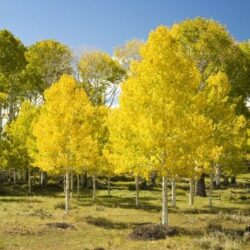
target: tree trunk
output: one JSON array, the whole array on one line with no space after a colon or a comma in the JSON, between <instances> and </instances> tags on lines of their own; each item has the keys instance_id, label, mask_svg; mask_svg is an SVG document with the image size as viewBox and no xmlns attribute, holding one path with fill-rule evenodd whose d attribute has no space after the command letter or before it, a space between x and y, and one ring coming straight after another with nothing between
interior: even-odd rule
<instances>
[{"instance_id":1,"label":"tree trunk","mask_svg":"<svg viewBox=\"0 0 250 250\"><path fill-rule=\"evenodd\" d=\"M207 195L206 196L205 181L205 175L203 172L202 174L198 180L197 182L196 193L197 196L206 197Z\"/></svg>"},{"instance_id":2,"label":"tree trunk","mask_svg":"<svg viewBox=\"0 0 250 250\"><path fill-rule=\"evenodd\" d=\"M3 125L3 118L2 109L2 105L0 101L0 137L1 137Z\"/></svg>"},{"instance_id":3,"label":"tree trunk","mask_svg":"<svg viewBox=\"0 0 250 250\"><path fill-rule=\"evenodd\" d=\"M189 200L189 206L193 206L194 202L194 194L195 193L194 189L195 191L194 186L195 181L194 178L190 178L190 183L189 181L190 185Z\"/></svg>"},{"instance_id":4,"label":"tree trunk","mask_svg":"<svg viewBox=\"0 0 250 250\"><path fill-rule=\"evenodd\" d=\"M14 170L13 173L13 182L15 186L16 183L16 170Z\"/></svg>"},{"instance_id":5,"label":"tree trunk","mask_svg":"<svg viewBox=\"0 0 250 250\"><path fill-rule=\"evenodd\" d=\"M28 167L28 193L31 194L31 169L32 168Z\"/></svg>"},{"instance_id":6,"label":"tree trunk","mask_svg":"<svg viewBox=\"0 0 250 250\"><path fill-rule=\"evenodd\" d=\"M174 207L175 209L176 205L176 183L174 179L172 181L172 207Z\"/></svg>"},{"instance_id":7,"label":"tree trunk","mask_svg":"<svg viewBox=\"0 0 250 250\"><path fill-rule=\"evenodd\" d=\"M69 213L69 201L70 197L69 193L70 189L69 191L70 187L69 188L70 184L70 178L69 173L66 173L65 178L65 214L68 215Z\"/></svg>"},{"instance_id":8,"label":"tree trunk","mask_svg":"<svg viewBox=\"0 0 250 250\"><path fill-rule=\"evenodd\" d=\"M108 195L110 198L110 176L108 176Z\"/></svg>"},{"instance_id":9,"label":"tree trunk","mask_svg":"<svg viewBox=\"0 0 250 250\"><path fill-rule=\"evenodd\" d=\"M74 177L72 173L70 176L70 198L74 197L73 196L74 180Z\"/></svg>"},{"instance_id":10,"label":"tree trunk","mask_svg":"<svg viewBox=\"0 0 250 250\"><path fill-rule=\"evenodd\" d=\"M234 185L235 187L236 183L236 176L232 176L231 179L231 185Z\"/></svg>"},{"instance_id":11,"label":"tree trunk","mask_svg":"<svg viewBox=\"0 0 250 250\"><path fill-rule=\"evenodd\" d=\"M96 176L94 175L92 176L93 182L93 190L92 201L94 202L96 198Z\"/></svg>"},{"instance_id":12,"label":"tree trunk","mask_svg":"<svg viewBox=\"0 0 250 250\"><path fill-rule=\"evenodd\" d=\"M168 226L168 192L167 179L166 177L162 177L162 224L166 226Z\"/></svg>"},{"instance_id":13,"label":"tree trunk","mask_svg":"<svg viewBox=\"0 0 250 250\"><path fill-rule=\"evenodd\" d=\"M221 170L220 166L216 166L215 170L216 170L215 180L215 184L218 189L220 186L220 180L221 174Z\"/></svg>"},{"instance_id":14,"label":"tree trunk","mask_svg":"<svg viewBox=\"0 0 250 250\"><path fill-rule=\"evenodd\" d=\"M210 179L209 194L209 207L212 208L212 197L213 183L214 176L213 173L210 173Z\"/></svg>"},{"instance_id":15,"label":"tree trunk","mask_svg":"<svg viewBox=\"0 0 250 250\"><path fill-rule=\"evenodd\" d=\"M66 196L66 175L64 175L63 178L63 187L64 193Z\"/></svg>"},{"instance_id":16,"label":"tree trunk","mask_svg":"<svg viewBox=\"0 0 250 250\"><path fill-rule=\"evenodd\" d=\"M43 186L44 182L44 173L42 170L40 173L40 186Z\"/></svg>"},{"instance_id":17,"label":"tree trunk","mask_svg":"<svg viewBox=\"0 0 250 250\"><path fill-rule=\"evenodd\" d=\"M135 204L138 209L139 205L139 177L137 176L135 176L135 181L136 193L136 197Z\"/></svg>"}]
</instances>

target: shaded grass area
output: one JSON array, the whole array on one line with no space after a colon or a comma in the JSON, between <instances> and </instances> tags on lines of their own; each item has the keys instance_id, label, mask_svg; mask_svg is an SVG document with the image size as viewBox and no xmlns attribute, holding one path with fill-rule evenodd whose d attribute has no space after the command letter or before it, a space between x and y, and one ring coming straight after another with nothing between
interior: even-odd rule
<instances>
[{"instance_id":1,"label":"shaded grass area","mask_svg":"<svg viewBox=\"0 0 250 250\"><path fill-rule=\"evenodd\" d=\"M179 231L178 235L157 241L130 241L127 236L136 228L143 225L160 223L161 211L161 191L159 185L153 190L145 190L140 192L140 208L135 208L135 192L128 188L132 184L131 179L120 180L115 178L112 183L112 189L110 198L105 189L97 191L97 200L93 204L90 190L81 190L79 196L75 195L71 201L71 209L70 216L64 216L64 197L60 187L52 186L43 189L35 187L33 195L28 196L25 189L12 186L2 187L3 192L0 196L0 249L43 249L52 250L80 249L91 250L101 248L107 250L140 249L226 249L250 249L250 237L245 228L250 224L250 194L249 186L250 174L240 176L238 186L213 190L213 209L208 208L208 198L195 197L195 204L191 209L188 205L188 182L177 182L177 208L170 207L170 216L169 220L172 227Z\"/></svg>"}]
</instances>

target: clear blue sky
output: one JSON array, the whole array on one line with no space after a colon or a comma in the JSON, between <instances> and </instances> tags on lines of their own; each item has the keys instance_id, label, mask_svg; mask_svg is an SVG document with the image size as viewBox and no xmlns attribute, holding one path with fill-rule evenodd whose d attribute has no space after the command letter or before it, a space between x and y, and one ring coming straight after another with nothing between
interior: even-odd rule
<instances>
[{"instance_id":1,"label":"clear blue sky","mask_svg":"<svg viewBox=\"0 0 250 250\"><path fill-rule=\"evenodd\" d=\"M8 29L21 39L25 45L29 45L39 40L51 38L58 40L68 45L73 49L88 48L97 48L111 53L114 47L132 38L137 38L146 39L149 31L162 24L169 26L186 18L193 18L197 16L201 16L217 20L226 26L232 35L238 40L245 40L250 38L250 0L0 0L0 29L4 28Z\"/></svg>"}]
</instances>

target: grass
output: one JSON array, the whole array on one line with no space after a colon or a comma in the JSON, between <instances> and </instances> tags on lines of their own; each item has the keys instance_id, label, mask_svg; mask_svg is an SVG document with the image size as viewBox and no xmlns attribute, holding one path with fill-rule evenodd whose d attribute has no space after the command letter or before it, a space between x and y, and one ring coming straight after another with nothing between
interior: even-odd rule
<instances>
[{"instance_id":1,"label":"grass","mask_svg":"<svg viewBox=\"0 0 250 250\"><path fill-rule=\"evenodd\" d=\"M79 197L74 197L71 201L71 211L70 216L65 216L63 212L63 193L56 189L51 188L46 191L37 189L33 196L28 196L21 190L14 186L5 187L5 195L0 196L0 249L60 250L73 249L89 250L100 249L110 250L173 249L195 249L233 250L250 249L250 236L243 232L250 223L250 196L249 192L250 174L238 177L238 186L225 189L213 190L213 209L208 208L208 198L195 197L195 204L191 209L188 205L188 183L177 183L177 208L170 208L170 224L180 232L177 236L158 241L134 241L126 239L134 228L145 223L160 223L161 207L161 191L159 186L152 191L140 191L140 208L136 209L134 204L135 192L127 189L131 182L114 181L112 185L113 189L111 198L107 196L107 190L98 190L96 203L91 202L91 193L81 190ZM65 228L60 228L66 224L71 227Z\"/></svg>"}]
</instances>

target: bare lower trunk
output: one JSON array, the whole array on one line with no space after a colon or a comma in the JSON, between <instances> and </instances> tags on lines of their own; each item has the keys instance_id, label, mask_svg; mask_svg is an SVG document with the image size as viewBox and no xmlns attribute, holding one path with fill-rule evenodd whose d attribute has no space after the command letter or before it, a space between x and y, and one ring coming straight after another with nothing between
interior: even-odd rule
<instances>
[{"instance_id":1,"label":"bare lower trunk","mask_svg":"<svg viewBox=\"0 0 250 250\"><path fill-rule=\"evenodd\" d=\"M29 166L28 171L28 193L31 194L31 169Z\"/></svg>"},{"instance_id":2,"label":"bare lower trunk","mask_svg":"<svg viewBox=\"0 0 250 250\"><path fill-rule=\"evenodd\" d=\"M172 205L175 209L176 205L176 183L174 179L172 181Z\"/></svg>"},{"instance_id":3,"label":"bare lower trunk","mask_svg":"<svg viewBox=\"0 0 250 250\"><path fill-rule=\"evenodd\" d=\"M14 169L13 176L13 183L16 184L16 171Z\"/></svg>"},{"instance_id":4,"label":"bare lower trunk","mask_svg":"<svg viewBox=\"0 0 250 250\"><path fill-rule=\"evenodd\" d=\"M215 184L218 189L220 186L220 180L221 174L221 170L220 166L216 166L215 170L216 170L215 180Z\"/></svg>"},{"instance_id":5,"label":"bare lower trunk","mask_svg":"<svg viewBox=\"0 0 250 250\"><path fill-rule=\"evenodd\" d=\"M42 170L40 173L40 185L43 186L44 182L44 173Z\"/></svg>"},{"instance_id":6,"label":"bare lower trunk","mask_svg":"<svg viewBox=\"0 0 250 250\"><path fill-rule=\"evenodd\" d=\"M66 175L64 175L63 178L63 186L64 194L66 194Z\"/></svg>"},{"instance_id":7,"label":"bare lower trunk","mask_svg":"<svg viewBox=\"0 0 250 250\"><path fill-rule=\"evenodd\" d=\"M162 177L162 221L161 219L162 224L168 226L168 192L167 179L166 177Z\"/></svg>"},{"instance_id":8,"label":"bare lower trunk","mask_svg":"<svg viewBox=\"0 0 250 250\"><path fill-rule=\"evenodd\" d=\"M135 176L135 180L136 192L136 200L135 201L136 207L139 207L139 177L137 176Z\"/></svg>"},{"instance_id":9,"label":"bare lower trunk","mask_svg":"<svg viewBox=\"0 0 250 250\"><path fill-rule=\"evenodd\" d=\"M69 201L70 197L69 192L70 191L69 188L70 184L69 181L70 183L70 178L69 173L66 173L65 178L65 214L68 215L69 213Z\"/></svg>"},{"instance_id":10,"label":"bare lower trunk","mask_svg":"<svg viewBox=\"0 0 250 250\"><path fill-rule=\"evenodd\" d=\"M194 202L194 189L195 191L194 186L194 182L195 184L194 178L190 178L190 185L189 200L189 206L193 206Z\"/></svg>"},{"instance_id":11,"label":"bare lower trunk","mask_svg":"<svg viewBox=\"0 0 250 250\"><path fill-rule=\"evenodd\" d=\"M74 177L72 173L70 176L70 198L74 197L73 196L74 180Z\"/></svg>"},{"instance_id":12,"label":"bare lower trunk","mask_svg":"<svg viewBox=\"0 0 250 250\"><path fill-rule=\"evenodd\" d=\"M92 176L93 182L93 190L92 201L94 202L96 198L96 176L94 175Z\"/></svg>"},{"instance_id":13,"label":"bare lower trunk","mask_svg":"<svg viewBox=\"0 0 250 250\"><path fill-rule=\"evenodd\" d=\"M2 109L2 105L0 102L0 138L1 136L3 124L3 120Z\"/></svg>"},{"instance_id":14,"label":"bare lower trunk","mask_svg":"<svg viewBox=\"0 0 250 250\"><path fill-rule=\"evenodd\" d=\"M205 175L203 172L202 174L198 180L197 182L196 189L196 194L197 196L206 197L207 195L206 196L205 181Z\"/></svg>"},{"instance_id":15,"label":"bare lower trunk","mask_svg":"<svg viewBox=\"0 0 250 250\"><path fill-rule=\"evenodd\" d=\"M77 196L79 196L80 186L80 177L78 173L77 175Z\"/></svg>"},{"instance_id":16,"label":"bare lower trunk","mask_svg":"<svg viewBox=\"0 0 250 250\"><path fill-rule=\"evenodd\" d=\"M110 196L110 176L108 176L108 196Z\"/></svg>"},{"instance_id":17,"label":"bare lower trunk","mask_svg":"<svg viewBox=\"0 0 250 250\"><path fill-rule=\"evenodd\" d=\"M213 184L213 180L214 176L213 173L210 173L210 179L209 194L209 207L212 208L212 196Z\"/></svg>"}]
</instances>

